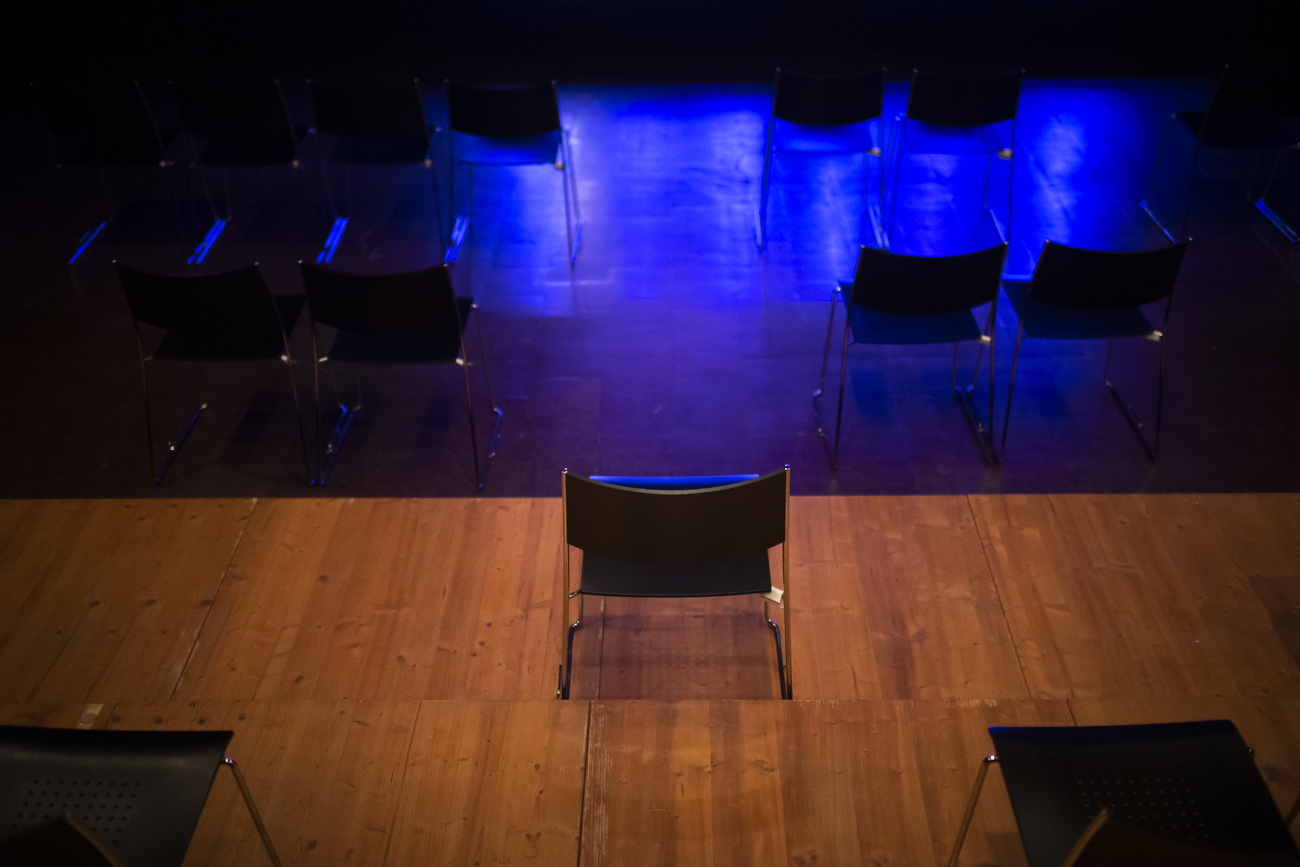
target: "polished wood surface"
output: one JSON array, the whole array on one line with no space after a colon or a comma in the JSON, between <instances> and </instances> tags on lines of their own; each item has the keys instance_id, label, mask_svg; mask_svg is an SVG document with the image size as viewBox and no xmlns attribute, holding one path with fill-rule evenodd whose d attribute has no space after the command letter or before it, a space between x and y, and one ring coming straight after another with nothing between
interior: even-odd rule
<instances>
[{"instance_id":1,"label":"polished wood surface","mask_svg":"<svg viewBox=\"0 0 1300 867\"><path fill-rule=\"evenodd\" d=\"M90 728L230 728L232 746L286 863L391 865L535 862L553 864L931 864L945 861L993 725L1108 724L1225 717L1237 722L1282 808L1300 792L1300 494L794 498L790 544L796 702L777 702L773 645L757 600L589 600L576 646L574 701L553 702L558 663L559 503L554 499L0 501L0 723ZM231 779L220 774L186 863L260 863L259 842ZM991 773L961 863L1020 865L1024 857L998 772Z\"/></svg>"}]
</instances>

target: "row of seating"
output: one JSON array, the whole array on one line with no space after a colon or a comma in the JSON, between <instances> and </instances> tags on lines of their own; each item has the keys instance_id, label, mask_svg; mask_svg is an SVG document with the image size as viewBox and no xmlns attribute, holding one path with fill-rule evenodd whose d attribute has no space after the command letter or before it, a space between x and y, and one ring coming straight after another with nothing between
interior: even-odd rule
<instances>
[{"instance_id":1,"label":"row of seating","mask_svg":"<svg viewBox=\"0 0 1300 867\"><path fill-rule=\"evenodd\" d=\"M1230 720L1160 724L1069 727L990 727L989 734L997 752L983 761L947 867L956 867L988 766L1000 765L1029 867L1229 867L1295 867L1300 857L1287 824L1280 813L1248 747ZM167 732L55 729L0 725L0 807L10 819L0 835L0 861L11 867L107 867L126 864L177 867L183 862L220 766L230 767L273 866L282 862L240 770L226 753L233 731Z\"/></svg>"},{"instance_id":2,"label":"row of seating","mask_svg":"<svg viewBox=\"0 0 1300 867\"><path fill-rule=\"evenodd\" d=\"M329 137L328 144L316 140L322 183L334 221L317 261L330 261L348 223L346 208L338 208L325 166L424 164L437 179L431 144L434 130L426 118L418 80L310 81L314 120L308 129L294 122L279 81L177 82L172 88L180 124L174 128L158 122L140 87L103 82L91 88L38 87L58 166L170 165L180 132L186 133L187 163L202 168L299 163L308 131ZM759 248L765 245L773 153L863 153L863 210L870 215L877 247L888 250L896 213L899 172L906 152L986 155L984 206L1002 243L1010 241L1014 172L1008 171L1005 217L999 217L987 198L993 162L1014 160L1016 120L1023 70L1007 75L956 77L913 71L907 106L885 134L881 127L886 72L833 76L808 75L777 68L765 144L762 183L755 223ZM478 87L446 82L450 129L448 186L453 220L446 260L455 260L468 230L469 216L457 215L456 166L475 165L553 164L562 171L569 258L574 263L581 243L582 222L567 136L561 121L555 82L509 87ZM1185 237L1197 161L1203 148L1271 148L1280 153L1300 140L1300 133L1282 121L1296 109L1290 103L1259 98L1267 88L1258 71L1227 66L1205 112L1176 112L1170 119L1196 136L1176 233L1157 214L1159 163L1173 127L1167 125L1143 207L1174 244ZM189 260L200 263L224 227L228 216L219 215L204 179L214 222ZM1298 235L1266 202L1273 173L1256 199L1251 190L1252 202L1294 243ZM878 193L874 204L867 193L869 157L877 160ZM886 164L892 164L894 196L886 197ZM105 225L85 234L73 261ZM444 240L441 207L436 206L439 240Z\"/></svg>"}]
</instances>

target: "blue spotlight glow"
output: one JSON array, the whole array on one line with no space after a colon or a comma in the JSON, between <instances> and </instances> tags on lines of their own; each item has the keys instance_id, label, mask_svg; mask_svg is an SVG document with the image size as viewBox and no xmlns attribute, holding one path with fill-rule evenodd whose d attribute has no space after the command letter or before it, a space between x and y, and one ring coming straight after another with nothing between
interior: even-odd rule
<instances>
[{"instance_id":1,"label":"blue spotlight glow","mask_svg":"<svg viewBox=\"0 0 1300 867\"><path fill-rule=\"evenodd\" d=\"M348 222L347 218L339 217L335 219L330 233L326 240L324 247L315 260L317 264L328 264L331 260L344 233Z\"/></svg>"},{"instance_id":2,"label":"blue spotlight glow","mask_svg":"<svg viewBox=\"0 0 1300 867\"><path fill-rule=\"evenodd\" d=\"M210 228L201 242L186 262L192 265L201 264L215 242L227 224L225 219L217 219Z\"/></svg>"},{"instance_id":3,"label":"blue spotlight glow","mask_svg":"<svg viewBox=\"0 0 1300 867\"><path fill-rule=\"evenodd\" d=\"M82 237L79 246L67 263L69 265L73 264L77 259L87 248L106 226L107 221L100 223L96 228L85 233Z\"/></svg>"}]
</instances>

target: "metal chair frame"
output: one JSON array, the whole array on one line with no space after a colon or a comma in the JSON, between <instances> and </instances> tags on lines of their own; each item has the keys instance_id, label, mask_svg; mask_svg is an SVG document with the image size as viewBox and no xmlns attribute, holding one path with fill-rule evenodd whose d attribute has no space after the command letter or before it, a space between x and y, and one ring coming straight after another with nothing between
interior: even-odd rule
<instances>
[{"instance_id":1,"label":"metal chair frame","mask_svg":"<svg viewBox=\"0 0 1300 867\"><path fill-rule=\"evenodd\" d=\"M832 293L821 370L817 388L812 395L816 429L826 448L831 470L837 470L849 346L854 344L851 325L855 283L838 283ZM970 385L960 387L957 382L959 343L954 343L951 387L960 404L980 448L983 460L988 464L997 464L1000 459L993 441L992 420L995 406L994 329L998 299L995 287L988 301L990 308L978 342L979 346ZM838 300L845 305L846 313L844 326L835 429L833 442L827 438L820 400L823 394ZM986 423L974 402L973 395L981 367L983 351L987 345L989 352L989 415ZM862 252L859 261L859 268L864 267L866 253ZM905 257L913 259L958 257ZM850 293L845 296L846 286Z\"/></svg>"},{"instance_id":2,"label":"metal chair frame","mask_svg":"<svg viewBox=\"0 0 1300 867\"><path fill-rule=\"evenodd\" d=\"M777 66L773 86L773 107L767 123L759 208L755 224L757 243L760 250L764 249L767 238L767 220L772 158L775 152L797 154L801 151L774 148L774 133L777 121L816 127L819 131L832 130L859 124L882 121L882 110L878 107L855 120L846 123L824 124L811 124L785 117L780 114L782 76L794 78L807 85L822 86L819 96L829 101L829 90L837 85L867 78L864 76L818 76L789 72ZM881 211L884 200L884 162L882 146L877 144L861 152L863 156L861 191L863 204L862 209L868 213L877 246L885 248L887 244ZM868 195L869 157L877 160L878 194L876 205L872 205ZM831 155L843 153L859 153L856 149L812 151L810 155ZM880 70L880 94L882 104L886 70L883 66ZM883 138L883 130L878 133Z\"/></svg>"},{"instance_id":3,"label":"metal chair frame","mask_svg":"<svg viewBox=\"0 0 1300 867\"><path fill-rule=\"evenodd\" d=\"M455 178L458 161L456 155L456 135L471 135L490 140L496 137L469 132L458 127L454 107L451 111L449 143L449 196L453 222L451 241L443 259L449 263L457 260L472 221L475 198L473 186L475 165L503 166L551 164L562 173L562 188L565 211L566 241L570 267L574 266L582 243L583 223L579 203L577 179L573 164L569 132L559 119L559 102L556 82L552 79L549 83L555 107L556 125L554 129L545 131L558 133L558 162L545 161L476 163L472 161L463 161L469 168L469 190L470 214L457 214L455 186ZM454 87L462 95L495 89L453 84L450 80L445 80L450 105L453 101L450 95ZM518 88L501 88L505 90L517 89L521 91L541 86L528 85Z\"/></svg>"},{"instance_id":4,"label":"metal chair frame","mask_svg":"<svg viewBox=\"0 0 1300 867\"><path fill-rule=\"evenodd\" d=\"M789 549L789 465L780 471L784 477L784 524L782 548L782 583L780 588L771 587L762 594L764 609L763 616L774 635L781 700L793 699L791 624ZM575 634L582 622L586 595L605 595L584 592L583 588L572 589L568 491L569 472L567 468L562 473L562 561L563 583L561 599L561 650L564 661L559 668L556 697L564 701L570 697ZM762 482L770 476L636 477L592 476L585 480L606 486L635 490L647 496L687 496ZM786 640L783 652L781 629L771 617L769 607L772 603L783 610ZM578 597L578 617L570 622L570 600ZM669 596L715 595L682 593Z\"/></svg>"}]
</instances>

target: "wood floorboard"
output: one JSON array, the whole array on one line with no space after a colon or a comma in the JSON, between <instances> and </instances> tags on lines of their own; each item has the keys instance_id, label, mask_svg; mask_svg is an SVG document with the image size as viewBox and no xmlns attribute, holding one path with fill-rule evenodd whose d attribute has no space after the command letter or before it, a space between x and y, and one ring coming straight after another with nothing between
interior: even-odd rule
<instances>
[{"instance_id":1,"label":"wood floorboard","mask_svg":"<svg viewBox=\"0 0 1300 867\"><path fill-rule=\"evenodd\" d=\"M993 725L1111 724L1205 718L1232 718L1251 745L1277 803L1287 809L1300 791L1300 494L1014 495L794 498L790 579L796 702L775 702L775 653L757 601L590 600L576 648L574 701L552 701L560 652L558 499L0 501L0 723L57 727L233 730L232 746L286 863L390 865L537 862L555 864L944 863ZM221 772L185 863L258 863L260 842L228 775ZM961 863L1021 865L1025 859L997 771L982 796Z\"/></svg>"}]
</instances>

